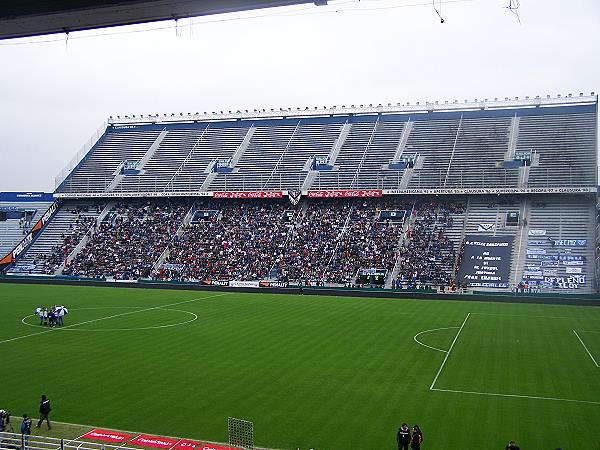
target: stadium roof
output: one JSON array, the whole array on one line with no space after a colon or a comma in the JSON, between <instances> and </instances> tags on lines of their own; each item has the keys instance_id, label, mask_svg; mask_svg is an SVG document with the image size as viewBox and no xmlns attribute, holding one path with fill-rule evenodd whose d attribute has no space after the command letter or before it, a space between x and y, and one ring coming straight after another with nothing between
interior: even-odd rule
<instances>
[{"instance_id":1,"label":"stadium roof","mask_svg":"<svg viewBox=\"0 0 600 450\"><path fill-rule=\"evenodd\" d=\"M172 114L154 114L126 116L110 116L107 121L109 125L160 123L176 123L180 122L260 119L304 117L314 117L356 115L391 114L407 114L458 111L489 110L520 108L551 107L574 105L598 104L598 95L593 92L588 95L581 93L577 95L568 94L564 96L559 95L553 98L549 95L544 98L539 96L521 98L487 99L459 102L459 100L439 102L417 102L413 104L388 103L386 104L352 105L294 108L203 112Z\"/></svg>"},{"instance_id":2,"label":"stadium roof","mask_svg":"<svg viewBox=\"0 0 600 450\"><path fill-rule=\"evenodd\" d=\"M247 10L300 4L305 3L325 4L327 1L301 0L65 0L41 1L8 0L2 2L0 13L0 39L5 39L75 31L164 20L175 19Z\"/></svg>"}]
</instances>

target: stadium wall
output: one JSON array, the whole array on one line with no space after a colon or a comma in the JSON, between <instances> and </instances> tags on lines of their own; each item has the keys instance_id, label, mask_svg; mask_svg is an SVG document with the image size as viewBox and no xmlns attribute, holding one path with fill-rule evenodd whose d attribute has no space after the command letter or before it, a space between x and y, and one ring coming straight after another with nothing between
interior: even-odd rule
<instances>
[{"instance_id":1,"label":"stadium wall","mask_svg":"<svg viewBox=\"0 0 600 450\"><path fill-rule=\"evenodd\" d=\"M401 291L366 289L343 289L306 287L272 288L239 288L215 286L206 286L197 284L169 282L110 282L78 278L72 279L66 278L46 277L0 276L0 283L38 285L89 286L99 287L186 290L252 293L306 295L313 295L351 297L385 298L403 300L435 300L492 302L530 304L551 304L589 306L600 306L600 297L595 295L574 295L524 294L497 294L485 292L476 292L472 294L442 294L431 291Z\"/></svg>"}]
</instances>

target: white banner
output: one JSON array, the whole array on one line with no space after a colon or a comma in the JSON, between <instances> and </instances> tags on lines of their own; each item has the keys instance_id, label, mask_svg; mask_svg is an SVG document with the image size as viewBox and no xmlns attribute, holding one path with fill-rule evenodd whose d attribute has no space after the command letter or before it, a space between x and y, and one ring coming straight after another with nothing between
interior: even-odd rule
<instances>
[{"instance_id":1,"label":"white banner","mask_svg":"<svg viewBox=\"0 0 600 450\"><path fill-rule=\"evenodd\" d=\"M582 267L565 267L566 273L577 274L581 274L582 272Z\"/></svg>"},{"instance_id":2,"label":"white banner","mask_svg":"<svg viewBox=\"0 0 600 450\"><path fill-rule=\"evenodd\" d=\"M546 230L540 229L529 229L528 234L530 236L545 236L546 234Z\"/></svg>"},{"instance_id":3,"label":"white banner","mask_svg":"<svg viewBox=\"0 0 600 450\"><path fill-rule=\"evenodd\" d=\"M527 248L527 254L546 254L546 249L540 248Z\"/></svg>"},{"instance_id":4,"label":"white banner","mask_svg":"<svg viewBox=\"0 0 600 450\"><path fill-rule=\"evenodd\" d=\"M232 280L228 283L230 287L235 287L254 288L258 288L259 286L259 281L242 281Z\"/></svg>"},{"instance_id":5,"label":"white banner","mask_svg":"<svg viewBox=\"0 0 600 450\"><path fill-rule=\"evenodd\" d=\"M562 263L566 266L583 266L583 261L579 260L563 260Z\"/></svg>"},{"instance_id":6,"label":"white banner","mask_svg":"<svg viewBox=\"0 0 600 450\"><path fill-rule=\"evenodd\" d=\"M482 223L478 224L478 232L493 232L495 229L495 223Z\"/></svg>"}]
</instances>

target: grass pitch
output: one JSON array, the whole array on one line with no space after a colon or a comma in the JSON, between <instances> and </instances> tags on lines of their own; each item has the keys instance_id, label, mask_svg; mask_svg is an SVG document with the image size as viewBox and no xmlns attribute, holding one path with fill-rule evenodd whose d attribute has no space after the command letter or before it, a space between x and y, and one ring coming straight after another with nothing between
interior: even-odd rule
<instances>
[{"instance_id":1,"label":"grass pitch","mask_svg":"<svg viewBox=\"0 0 600 450\"><path fill-rule=\"evenodd\" d=\"M52 418L59 421L225 442L228 415L254 421L256 445L289 449L394 449L395 433L401 421L420 425L424 433L424 449L498 449L515 439L524 450L562 448L568 450L597 449L600 424L600 308L530 305L256 294L0 284L0 358L2 370L0 408L36 416L39 395L47 394L53 404ZM37 305L66 304L70 310L63 329L45 329L31 315Z\"/></svg>"}]
</instances>

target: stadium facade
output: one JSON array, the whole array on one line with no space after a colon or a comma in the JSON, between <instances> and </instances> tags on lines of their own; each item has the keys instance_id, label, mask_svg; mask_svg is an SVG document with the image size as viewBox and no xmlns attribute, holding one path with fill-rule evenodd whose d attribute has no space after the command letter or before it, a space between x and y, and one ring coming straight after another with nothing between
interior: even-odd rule
<instances>
[{"instance_id":1,"label":"stadium facade","mask_svg":"<svg viewBox=\"0 0 600 450\"><path fill-rule=\"evenodd\" d=\"M304 282L331 285L362 285L395 288L461 288L506 292L520 285L536 291L586 294L597 292L597 95L465 102L242 111L110 118L90 145L56 178L55 203L1 261L6 272L132 279L151 278L249 286ZM115 261L126 263L116 274L110 264ZM141 241L131 238L140 231Z\"/></svg>"}]
</instances>

